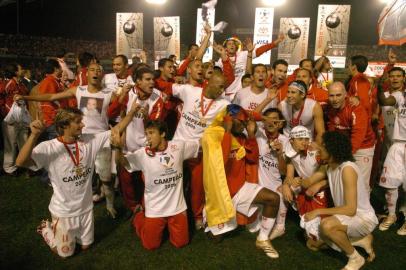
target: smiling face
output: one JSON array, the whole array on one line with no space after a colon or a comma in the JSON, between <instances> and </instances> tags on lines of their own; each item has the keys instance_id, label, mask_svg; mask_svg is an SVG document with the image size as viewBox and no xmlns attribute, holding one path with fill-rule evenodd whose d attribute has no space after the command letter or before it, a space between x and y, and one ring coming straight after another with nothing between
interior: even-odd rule
<instances>
[{"instance_id":1,"label":"smiling face","mask_svg":"<svg viewBox=\"0 0 406 270\"><path fill-rule=\"evenodd\" d=\"M124 63L124 61L122 57L117 57L113 59L112 65L114 73L118 76L121 77L125 76L127 74L128 64Z\"/></svg>"},{"instance_id":2,"label":"smiling face","mask_svg":"<svg viewBox=\"0 0 406 270\"><path fill-rule=\"evenodd\" d=\"M299 104L304 100L305 96L305 94L300 91L295 87L293 87L289 86L288 89L286 99L288 104L291 105Z\"/></svg>"}]
</instances>

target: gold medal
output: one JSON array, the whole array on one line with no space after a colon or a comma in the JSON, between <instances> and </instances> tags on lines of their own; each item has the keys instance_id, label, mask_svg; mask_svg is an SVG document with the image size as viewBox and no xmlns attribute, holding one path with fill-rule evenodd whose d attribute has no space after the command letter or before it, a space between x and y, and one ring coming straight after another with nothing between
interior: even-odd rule
<instances>
[{"instance_id":1,"label":"gold medal","mask_svg":"<svg viewBox=\"0 0 406 270\"><path fill-rule=\"evenodd\" d=\"M76 174L78 175L82 175L83 173L83 168L79 166L76 166L75 169Z\"/></svg>"},{"instance_id":2,"label":"gold medal","mask_svg":"<svg viewBox=\"0 0 406 270\"><path fill-rule=\"evenodd\" d=\"M206 125L207 123L207 118L206 120L203 116L202 118L201 116L200 121L203 125Z\"/></svg>"}]
</instances>

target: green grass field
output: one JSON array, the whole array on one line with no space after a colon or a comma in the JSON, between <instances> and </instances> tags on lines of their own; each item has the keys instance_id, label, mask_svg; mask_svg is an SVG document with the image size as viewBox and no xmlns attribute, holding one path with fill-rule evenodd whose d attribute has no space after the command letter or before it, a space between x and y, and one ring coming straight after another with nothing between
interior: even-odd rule
<instances>
[{"instance_id":1,"label":"green grass field","mask_svg":"<svg viewBox=\"0 0 406 270\"><path fill-rule=\"evenodd\" d=\"M343 254L330 250L319 252L311 252L305 247L303 235L293 214L287 219L287 234L281 238L274 240L273 244L280 254L280 258L276 260L271 260L261 251L255 249L255 235L241 229L228 236L220 243L214 243L207 239L203 231L191 234L191 242L186 248L176 249L166 239L161 248L153 252L145 250L131 228L129 219L125 218L125 211L121 198L117 199L117 207L120 216L116 220L112 220L106 213L104 202L95 206L95 242L92 248L85 252L81 252L68 259L61 259L50 251L43 240L36 232L36 228L41 219L50 217L47 207L52 193L52 189L41 184L37 178L27 179L23 177L15 178L0 177L0 269L340 269L346 264L346 258ZM377 258L372 264L368 264L362 269L406 269L406 237L401 237L396 234L395 227L384 233L377 230L374 233ZM379 206L383 197L376 195L380 192L374 192L374 200Z\"/></svg>"}]
</instances>

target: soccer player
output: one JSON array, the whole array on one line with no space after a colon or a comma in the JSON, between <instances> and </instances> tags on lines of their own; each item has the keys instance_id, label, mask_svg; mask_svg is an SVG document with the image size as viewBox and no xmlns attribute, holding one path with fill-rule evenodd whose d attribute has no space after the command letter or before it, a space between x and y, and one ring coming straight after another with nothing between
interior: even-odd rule
<instances>
[{"instance_id":1,"label":"soccer player","mask_svg":"<svg viewBox=\"0 0 406 270\"><path fill-rule=\"evenodd\" d=\"M105 74L103 78L102 83L103 87L110 89L120 95L120 92L123 91L122 87L131 88L134 84L133 80L130 74L129 76L128 65L128 58L124 55L117 55L113 58L112 65L113 69L113 73ZM124 91L128 91L128 89L124 89Z\"/></svg>"},{"instance_id":2,"label":"soccer player","mask_svg":"<svg viewBox=\"0 0 406 270\"><path fill-rule=\"evenodd\" d=\"M16 163L18 167L22 166L36 170L43 168L48 171L54 192L49 205L49 210L52 216L52 222L43 220L37 230L42 236L51 249L61 257L68 257L74 254L76 243L82 246L82 250L88 249L94 240L94 221L91 182L96 156L99 150L109 143L110 131L106 131L95 134L82 134L82 130L85 126L82 121L83 113L78 109L72 108L58 110L55 119L55 126L59 136L54 139L43 142L35 146L41 133L45 128L44 123L37 119L31 123L31 133L19 154ZM129 114L115 128L118 132L122 132L135 113L139 110L139 106L134 106Z\"/></svg>"},{"instance_id":3,"label":"soccer player","mask_svg":"<svg viewBox=\"0 0 406 270\"><path fill-rule=\"evenodd\" d=\"M83 121L85 125L83 132L85 134L97 134L109 130L107 110L112 98L112 92L110 89L104 88L101 83L102 79L102 73L100 65L96 64L90 64L87 70L87 77L88 85L75 87L63 92L54 94L48 94L33 96L21 96L17 95L14 99L18 100L20 99L34 101L46 101L51 102L70 98L74 98L77 100L78 108L84 113L83 117ZM114 219L116 215L116 211L114 208L114 192L111 186L111 150L108 146L97 152L95 163L96 172L99 176L102 183L102 189L106 197L106 206L107 210Z\"/></svg>"},{"instance_id":4,"label":"soccer player","mask_svg":"<svg viewBox=\"0 0 406 270\"><path fill-rule=\"evenodd\" d=\"M288 64L285 60L281 59L277 59L272 65L271 74L272 75L268 77L268 81L265 84L268 89L274 88L278 90L278 103L279 103L285 99L287 91L288 86L287 77L287 72Z\"/></svg>"},{"instance_id":5,"label":"soccer player","mask_svg":"<svg viewBox=\"0 0 406 270\"><path fill-rule=\"evenodd\" d=\"M90 53L86 52L84 52L78 55L77 62L78 70L74 81L71 86L81 86L86 85L88 84L87 79L87 70L88 66L92 63L96 63L95 56Z\"/></svg>"},{"instance_id":6,"label":"soccer player","mask_svg":"<svg viewBox=\"0 0 406 270\"><path fill-rule=\"evenodd\" d=\"M336 250L342 251L348 256L348 264L342 269L355 270L359 269L365 264L365 260L352 245L358 245L364 248L369 256L367 261L372 261L375 257L372 245L372 232L378 223L374 210L369 201L369 196L364 184L360 179L361 175L352 155L352 151L350 139L345 135L338 132L331 132L329 131L323 134L323 143L320 149L320 155L321 159L327 162L327 167L322 167L313 175L308 180L312 183L316 183L325 179L328 179L331 195L335 206L331 208L319 208L305 214L305 220L310 221L323 215L329 215L321 220L320 229L321 233L320 235L325 242Z\"/></svg>"},{"instance_id":7,"label":"soccer player","mask_svg":"<svg viewBox=\"0 0 406 270\"><path fill-rule=\"evenodd\" d=\"M327 105L328 99L328 93L324 90L318 87L318 84L314 82L314 79L312 79L312 72L307 69L303 68L299 68L296 73L296 80L299 80L303 81L306 85L308 90L307 91L307 98L310 98L316 101L323 107Z\"/></svg>"},{"instance_id":8,"label":"soccer player","mask_svg":"<svg viewBox=\"0 0 406 270\"><path fill-rule=\"evenodd\" d=\"M323 90L328 91L328 88L331 83L334 82L334 76L331 63L328 57L326 56L322 56L317 60L315 65L320 66L317 79L318 83Z\"/></svg>"},{"instance_id":9,"label":"soccer player","mask_svg":"<svg viewBox=\"0 0 406 270\"><path fill-rule=\"evenodd\" d=\"M380 180L379 185L387 189L385 196L387 203L389 214L382 222L379 226L379 229L383 231L388 230L391 225L395 223L397 219L396 214L396 207L398 195L398 189L401 185L406 194L406 94L405 90L392 92L389 96L385 97L380 84L378 87L378 99L381 106L394 106L397 111L395 118L393 133L393 143L389 150L385 160L383 171ZM391 81L391 85L401 89L400 87L404 85L405 79L405 72L402 68L394 67L389 72L389 77ZM402 227L398 229L397 234L402 235L406 235L406 221ZM405 201L398 211L402 212L406 217L406 203Z\"/></svg>"},{"instance_id":10,"label":"soccer player","mask_svg":"<svg viewBox=\"0 0 406 270\"><path fill-rule=\"evenodd\" d=\"M153 71L147 68L139 68L134 75L135 85L128 93L123 92L119 98L113 100L108 109L108 115L110 119L114 119L123 112L128 113L132 105L136 103L140 105L141 109L133 119L126 129L125 138L125 143L124 152L133 152L145 146L147 141L145 136L144 127L145 120L162 120L164 116L164 105L161 92L154 88L154 76ZM138 196L143 190L141 176L140 172L129 173L124 167L118 165L118 174L123 197L125 204L131 211L135 211L140 204ZM134 182L136 185L134 188Z\"/></svg>"},{"instance_id":11,"label":"soccer player","mask_svg":"<svg viewBox=\"0 0 406 270\"><path fill-rule=\"evenodd\" d=\"M17 168L15 164L15 158L17 154L17 145L20 150L27 139L28 135L28 129L26 124L22 123L8 123L2 120L2 128L4 145L3 162L3 168L7 176L17 176ZM4 88L3 98L5 99L4 110L5 115L9 113L14 103L13 98L15 94L27 95L29 91L21 81L23 77L23 70L20 64L12 63L5 66L5 74L6 80ZM18 106L25 106L22 100L22 104L18 104Z\"/></svg>"},{"instance_id":12,"label":"soccer player","mask_svg":"<svg viewBox=\"0 0 406 270\"><path fill-rule=\"evenodd\" d=\"M280 200L279 209L275 225L272 230L270 236L270 241L281 236L285 233L285 223L287 208L282 196L282 184L281 175L286 175L286 163L284 157L284 145L288 142L288 138L279 131L283 131L284 121L282 113L276 108L268 108L263 114L265 117L263 121L264 125L264 130L259 129L256 135L259 149L258 183L262 186L276 193L280 196Z\"/></svg>"},{"instance_id":13,"label":"soccer player","mask_svg":"<svg viewBox=\"0 0 406 270\"><path fill-rule=\"evenodd\" d=\"M305 126L311 133L317 143L321 143L321 137L324 132L324 125L323 112L319 103L312 99L306 98L307 94L307 85L302 81L298 80L289 84L287 95L287 98L278 105L279 110L282 112L287 124L284 129L284 135L289 136L291 129L299 125Z\"/></svg>"},{"instance_id":14,"label":"soccer player","mask_svg":"<svg viewBox=\"0 0 406 270\"><path fill-rule=\"evenodd\" d=\"M347 98L347 94L344 85L340 82L335 82L329 85L329 105L326 109L327 121L327 130L332 131L338 131L343 133L351 139L352 151L360 172L360 182L363 182L367 191L370 192L370 185L369 181L372 167L375 141L375 135L372 129L372 125L364 107L360 104L356 106L352 106Z\"/></svg>"},{"instance_id":15,"label":"soccer player","mask_svg":"<svg viewBox=\"0 0 406 270\"><path fill-rule=\"evenodd\" d=\"M256 241L256 247L263 250L268 257L273 258L278 258L279 254L273 247L269 239L270 232L274 226L279 206L279 195L276 193L260 185L247 181L247 167L254 164L258 166L259 156L259 151L257 141L255 135L257 129L255 121L251 120L248 114L244 109L237 105L232 104L228 106L228 113L224 119L224 126L225 132L221 143L227 183L233 205L236 211L248 217L252 216L257 210L259 205L263 206L262 210L261 225ZM242 158L237 158L237 152L239 149L232 150L232 140L233 136L245 150L246 155ZM215 234L216 229L211 227L207 228ZM247 136L243 133L246 129Z\"/></svg>"},{"instance_id":16,"label":"soccer player","mask_svg":"<svg viewBox=\"0 0 406 270\"><path fill-rule=\"evenodd\" d=\"M167 141L166 137L167 131L166 124L158 121L148 121L145 126L145 130L147 141L147 146L119 157L120 163L124 163L126 169L130 172L142 170L145 184L144 199L145 208L136 214L132 222L135 230L141 241L145 249L152 250L158 248L161 244L164 228L168 228L170 241L175 247L179 248L188 244L189 240L188 220L186 211L187 207L183 192L183 164L184 160L197 157L199 146L198 141ZM121 140L119 136L113 136L113 144L121 146Z\"/></svg>"}]
</instances>

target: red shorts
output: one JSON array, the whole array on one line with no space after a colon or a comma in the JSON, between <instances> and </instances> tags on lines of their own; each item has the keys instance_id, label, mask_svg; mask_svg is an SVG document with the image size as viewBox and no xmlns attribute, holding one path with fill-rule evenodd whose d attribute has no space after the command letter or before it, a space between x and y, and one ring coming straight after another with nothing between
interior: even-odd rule
<instances>
[{"instance_id":1,"label":"red shorts","mask_svg":"<svg viewBox=\"0 0 406 270\"><path fill-rule=\"evenodd\" d=\"M299 214L301 216L313 210L321 208L327 208L328 206L328 189L327 189L319 191L314 197L310 197L306 196L305 191L306 190L302 190L302 192L297 196L296 201Z\"/></svg>"},{"instance_id":2,"label":"red shorts","mask_svg":"<svg viewBox=\"0 0 406 270\"><path fill-rule=\"evenodd\" d=\"M189 238L188 221L186 211L185 211L174 216L157 218L152 218L146 217L143 211L137 213L133 221L133 225L135 230L137 234L140 238L143 245L145 249L152 250L158 248L161 244L163 232L167 224L169 234L169 240L175 247L179 248L184 246L188 244Z\"/></svg>"}]
</instances>

